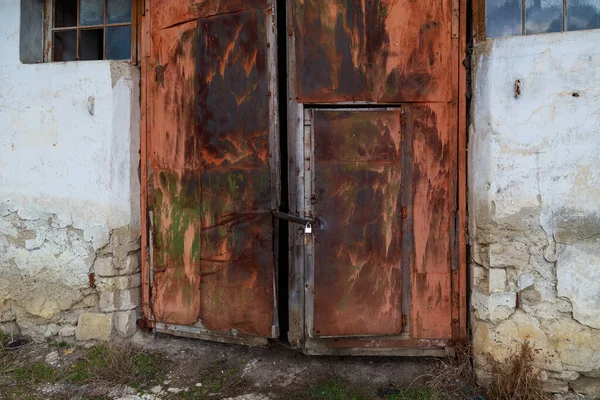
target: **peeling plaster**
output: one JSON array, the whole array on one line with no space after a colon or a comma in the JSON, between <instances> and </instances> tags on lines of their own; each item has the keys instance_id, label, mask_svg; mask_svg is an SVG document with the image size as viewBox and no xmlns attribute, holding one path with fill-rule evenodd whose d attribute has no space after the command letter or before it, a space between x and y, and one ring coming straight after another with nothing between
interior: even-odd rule
<instances>
[{"instance_id":1,"label":"peeling plaster","mask_svg":"<svg viewBox=\"0 0 600 400\"><path fill-rule=\"evenodd\" d=\"M568 389L567 380L585 382L600 370L600 342L593 338L600 338L600 134L600 30L495 39L476 46L473 55L475 89L469 147L469 223L471 244L473 326L476 364L481 378L491 371L491 362L502 362L519 343L530 340L541 349L534 361L548 379L548 390L564 391ZM511 294L518 298L516 308L507 307ZM521 81L519 96L515 97L515 80Z\"/></svg>"},{"instance_id":2,"label":"peeling plaster","mask_svg":"<svg viewBox=\"0 0 600 400\"><path fill-rule=\"evenodd\" d=\"M137 172L139 165L139 73L136 66L120 61L97 61L24 64L19 62L18 41L20 4L18 0L5 0L2 5L0 22L0 53L0 322L16 321L23 332L36 335L64 333L75 334L71 325L76 325L80 314L98 312L101 291L94 288L92 274L98 257L111 257L116 270L136 272L139 244L140 215L139 206L140 187ZM57 325L59 329L47 327L49 323Z\"/></svg>"}]
</instances>

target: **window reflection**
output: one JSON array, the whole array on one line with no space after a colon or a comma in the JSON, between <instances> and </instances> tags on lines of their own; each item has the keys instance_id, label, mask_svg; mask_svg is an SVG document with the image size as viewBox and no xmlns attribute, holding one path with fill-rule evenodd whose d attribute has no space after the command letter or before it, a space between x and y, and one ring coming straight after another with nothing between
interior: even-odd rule
<instances>
[{"instance_id":1,"label":"window reflection","mask_svg":"<svg viewBox=\"0 0 600 400\"><path fill-rule=\"evenodd\" d=\"M129 59L131 56L131 26L123 26L121 27L115 27L107 28L106 35L106 58L115 60L124 59Z\"/></svg>"},{"instance_id":2,"label":"window reflection","mask_svg":"<svg viewBox=\"0 0 600 400\"><path fill-rule=\"evenodd\" d=\"M573 30L596 29L600 29L600 1L596 0L569 0L567 4L567 30L573 31Z\"/></svg>"},{"instance_id":3,"label":"window reflection","mask_svg":"<svg viewBox=\"0 0 600 400\"><path fill-rule=\"evenodd\" d=\"M514 35L546 33L568 31L594 29L600 29L600 0L487 0L486 5L486 31L487 37L498 37Z\"/></svg>"},{"instance_id":4,"label":"window reflection","mask_svg":"<svg viewBox=\"0 0 600 400\"><path fill-rule=\"evenodd\" d=\"M486 3L486 29L488 37L497 37L521 34L522 8L522 4L521 0L488 0Z\"/></svg>"},{"instance_id":5,"label":"window reflection","mask_svg":"<svg viewBox=\"0 0 600 400\"><path fill-rule=\"evenodd\" d=\"M562 32L563 14L563 0L526 0L526 33L529 34L541 33L558 32Z\"/></svg>"}]
</instances>

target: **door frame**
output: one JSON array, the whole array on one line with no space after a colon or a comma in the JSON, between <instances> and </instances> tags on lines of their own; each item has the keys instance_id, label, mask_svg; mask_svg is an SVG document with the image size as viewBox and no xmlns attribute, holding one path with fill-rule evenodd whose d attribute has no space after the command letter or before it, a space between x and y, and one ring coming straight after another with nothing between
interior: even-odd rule
<instances>
[{"instance_id":1,"label":"door frame","mask_svg":"<svg viewBox=\"0 0 600 400\"><path fill-rule=\"evenodd\" d=\"M456 163L454 181L455 197L455 228L451 260L452 338L447 340L435 339L412 339L406 336L353 339L326 339L310 338L306 331L311 329L312 318L308 317L313 309L312 296L307 294L314 279L313 250L313 235L302 235L294 225L289 228L289 339L291 346L311 355L386 355L409 356L445 356L454 353L455 346L467 343L467 214L467 160L466 156L467 140L467 0L452 0L451 34L452 38L452 94L451 103L456 105ZM289 169L289 212L303 218L314 218L309 207L314 171L311 156L313 150L311 109L298 101L296 78L296 39L294 35L294 17L292 13L294 0L287 0L287 12L288 82L288 152L290 160ZM335 106L364 105L371 104L364 102L339 102Z\"/></svg>"},{"instance_id":2,"label":"door frame","mask_svg":"<svg viewBox=\"0 0 600 400\"><path fill-rule=\"evenodd\" d=\"M238 332L217 332L208 330L200 326L192 325L188 326L164 323L155 320L151 305L152 287L152 213L149 203L149 190L153 177L153 171L150 163L148 143L150 132L149 82L154 76L151 67L151 46L152 42L151 31L152 0L146 0L142 4L138 35L140 44L138 48L140 64L140 184L141 234L141 272L142 316L138 324L142 329L153 328L157 332L224 343L243 344L253 346L267 345L269 339L279 337L277 274L278 276L278 235L274 235L273 242L274 264L273 290L274 296L273 323L270 337L257 336ZM279 178L281 173L280 146L280 131L278 81L277 0L266 0L265 11L266 15L267 65L269 97L269 113L272 117L268 124L271 180L271 210L278 210L281 202L281 182ZM277 231L279 223L278 219L273 217L273 230Z\"/></svg>"}]
</instances>

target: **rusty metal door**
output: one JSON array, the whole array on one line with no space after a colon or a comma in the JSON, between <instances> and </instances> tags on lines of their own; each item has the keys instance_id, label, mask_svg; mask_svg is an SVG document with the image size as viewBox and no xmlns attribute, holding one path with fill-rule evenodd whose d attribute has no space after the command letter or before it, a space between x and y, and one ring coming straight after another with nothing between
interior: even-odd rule
<instances>
[{"instance_id":1,"label":"rusty metal door","mask_svg":"<svg viewBox=\"0 0 600 400\"><path fill-rule=\"evenodd\" d=\"M144 255L143 308L149 325L159 331L214 340L258 344L278 335L275 275L277 222L271 212L279 205L279 158L278 139L275 5L269 0L181 0L146 0L141 35L143 125L146 134L142 146L143 216L143 251Z\"/></svg>"},{"instance_id":2,"label":"rusty metal door","mask_svg":"<svg viewBox=\"0 0 600 400\"><path fill-rule=\"evenodd\" d=\"M289 332L285 332L293 346L311 354L441 355L466 336L465 202L465 50L465 0L184 0L146 0L142 22L142 155L143 309L147 324L161 332L228 342L261 344L280 335L277 310L278 216L293 221L289 230ZM276 5L287 1L287 155L290 214L279 213L280 183Z\"/></svg>"},{"instance_id":3,"label":"rusty metal door","mask_svg":"<svg viewBox=\"0 0 600 400\"><path fill-rule=\"evenodd\" d=\"M458 341L464 340L466 332L464 245L464 193L460 188L461 173L459 163L463 162L464 99L458 95L465 85L461 54L464 26L464 3L457 0L289 0L290 51L289 70L289 152L292 156L291 178L291 212L313 221L309 231L290 229L292 276L290 283L290 337L292 344L310 354L358 354L443 355Z\"/></svg>"}]
</instances>

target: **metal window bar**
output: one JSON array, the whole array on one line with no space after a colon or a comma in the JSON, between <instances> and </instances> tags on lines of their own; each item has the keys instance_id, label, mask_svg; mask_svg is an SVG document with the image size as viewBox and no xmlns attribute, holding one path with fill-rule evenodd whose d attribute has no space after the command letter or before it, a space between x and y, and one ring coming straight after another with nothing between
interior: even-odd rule
<instances>
[{"instance_id":1,"label":"metal window bar","mask_svg":"<svg viewBox=\"0 0 600 400\"><path fill-rule=\"evenodd\" d=\"M521 27L521 35L527 35L526 25L527 9L526 0L521 0L522 4L522 8L521 12L522 16ZM567 32L567 0L563 0L562 5L562 19L561 32Z\"/></svg>"}]
</instances>

